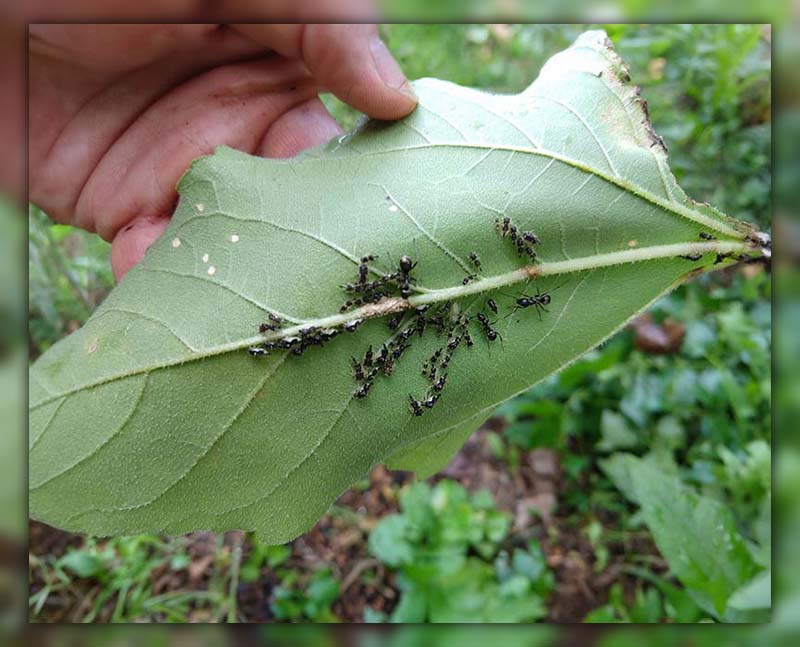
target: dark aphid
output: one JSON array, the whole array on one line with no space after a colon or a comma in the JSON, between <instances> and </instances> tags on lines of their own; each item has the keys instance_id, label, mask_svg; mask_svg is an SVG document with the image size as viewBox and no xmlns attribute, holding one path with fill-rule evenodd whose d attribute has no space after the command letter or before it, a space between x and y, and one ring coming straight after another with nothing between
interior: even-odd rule
<instances>
[{"instance_id":1,"label":"dark aphid","mask_svg":"<svg viewBox=\"0 0 800 647\"><path fill-rule=\"evenodd\" d=\"M399 312L392 316L389 320L388 325L391 330L397 329L402 321L404 316L404 312Z\"/></svg>"},{"instance_id":2,"label":"dark aphid","mask_svg":"<svg viewBox=\"0 0 800 647\"><path fill-rule=\"evenodd\" d=\"M363 364L366 367L371 367L373 360L373 348L371 344L364 355Z\"/></svg>"},{"instance_id":3,"label":"dark aphid","mask_svg":"<svg viewBox=\"0 0 800 647\"><path fill-rule=\"evenodd\" d=\"M496 314L498 313L498 310L496 302L492 299L491 298L487 300L486 304L489 308L491 310Z\"/></svg>"},{"instance_id":4,"label":"dark aphid","mask_svg":"<svg viewBox=\"0 0 800 647\"><path fill-rule=\"evenodd\" d=\"M399 338L403 343L412 337L417 328L414 327L410 327L405 329L400 333Z\"/></svg>"},{"instance_id":5,"label":"dark aphid","mask_svg":"<svg viewBox=\"0 0 800 647\"><path fill-rule=\"evenodd\" d=\"M307 327L300 329L299 333L301 337L308 337L312 335L318 331L318 328L314 326L309 326L311 327Z\"/></svg>"},{"instance_id":6,"label":"dark aphid","mask_svg":"<svg viewBox=\"0 0 800 647\"><path fill-rule=\"evenodd\" d=\"M375 363L377 366L381 366L385 364L385 363L389 357L390 352L390 348L385 344L383 344L380 352L375 359Z\"/></svg>"},{"instance_id":7,"label":"dark aphid","mask_svg":"<svg viewBox=\"0 0 800 647\"><path fill-rule=\"evenodd\" d=\"M479 257L477 253L473 251L471 252L470 252L468 256L470 260L475 267L476 269L480 270L481 268L481 262Z\"/></svg>"},{"instance_id":8,"label":"dark aphid","mask_svg":"<svg viewBox=\"0 0 800 647\"><path fill-rule=\"evenodd\" d=\"M249 348L248 347L248 352L251 356L256 357L263 357L269 354L267 349L262 347L254 346Z\"/></svg>"},{"instance_id":9,"label":"dark aphid","mask_svg":"<svg viewBox=\"0 0 800 647\"><path fill-rule=\"evenodd\" d=\"M433 408L440 396L439 392L431 395L425 400L421 402L422 406L429 408Z\"/></svg>"},{"instance_id":10,"label":"dark aphid","mask_svg":"<svg viewBox=\"0 0 800 647\"><path fill-rule=\"evenodd\" d=\"M457 348L460 343L462 339L461 335L457 335L459 336L451 337L448 341L447 347L448 351L453 352Z\"/></svg>"},{"instance_id":11,"label":"dark aphid","mask_svg":"<svg viewBox=\"0 0 800 647\"><path fill-rule=\"evenodd\" d=\"M362 324L364 320L363 318L359 318L345 323L343 327L346 332L352 332L356 331L358 327Z\"/></svg>"},{"instance_id":12,"label":"dark aphid","mask_svg":"<svg viewBox=\"0 0 800 647\"><path fill-rule=\"evenodd\" d=\"M516 243L517 242L518 234L518 230L516 226L512 224L512 225L509 226L508 230L508 234L512 241Z\"/></svg>"},{"instance_id":13,"label":"dark aphid","mask_svg":"<svg viewBox=\"0 0 800 647\"><path fill-rule=\"evenodd\" d=\"M364 304L364 298L354 298L346 301L340 308L340 312L343 313L353 306L360 306Z\"/></svg>"},{"instance_id":14,"label":"dark aphid","mask_svg":"<svg viewBox=\"0 0 800 647\"><path fill-rule=\"evenodd\" d=\"M422 305L415 308L415 311L421 315L422 314L423 314L429 310L431 306L428 304L424 305Z\"/></svg>"},{"instance_id":15,"label":"dark aphid","mask_svg":"<svg viewBox=\"0 0 800 647\"><path fill-rule=\"evenodd\" d=\"M354 374L355 380L360 382L365 379L365 375L364 375L362 363L357 360L355 357L351 358L352 364L354 370Z\"/></svg>"},{"instance_id":16,"label":"dark aphid","mask_svg":"<svg viewBox=\"0 0 800 647\"><path fill-rule=\"evenodd\" d=\"M279 347L285 349L289 349L301 342L301 337L287 337L282 339L278 343Z\"/></svg>"},{"instance_id":17,"label":"dark aphid","mask_svg":"<svg viewBox=\"0 0 800 647\"><path fill-rule=\"evenodd\" d=\"M446 373L439 377L437 381L433 384L432 388L434 392L439 393L443 390L447 377Z\"/></svg>"},{"instance_id":18,"label":"dark aphid","mask_svg":"<svg viewBox=\"0 0 800 647\"><path fill-rule=\"evenodd\" d=\"M360 387L353 393L356 398L362 399L367 396L372 385L372 382L368 381L360 385Z\"/></svg>"},{"instance_id":19,"label":"dark aphid","mask_svg":"<svg viewBox=\"0 0 800 647\"><path fill-rule=\"evenodd\" d=\"M270 312L267 317L274 323L278 324L282 324L283 322L282 318L275 314Z\"/></svg>"},{"instance_id":20,"label":"dark aphid","mask_svg":"<svg viewBox=\"0 0 800 647\"><path fill-rule=\"evenodd\" d=\"M419 336L421 337L424 333L428 320L423 316L418 316L416 320L415 326Z\"/></svg>"},{"instance_id":21,"label":"dark aphid","mask_svg":"<svg viewBox=\"0 0 800 647\"><path fill-rule=\"evenodd\" d=\"M522 231L521 234L521 238L527 243L532 245L539 244L540 240L538 236L533 232L529 231Z\"/></svg>"},{"instance_id":22,"label":"dark aphid","mask_svg":"<svg viewBox=\"0 0 800 647\"><path fill-rule=\"evenodd\" d=\"M477 278L477 275L473 274L466 276L462 281L462 285L466 285Z\"/></svg>"},{"instance_id":23,"label":"dark aphid","mask_svg":"<svg viewBox=\"0 0 800 647\"><path fill-rule=\"evenodd\" d=\"M464 340L467 346L468 347L472 347L474 343L468 331L466 329L463 334Z\"/></svg>"},{"instance_id":24,"label":"dark aphid","mask_svg":"<svg viewBox=\"0 0 800 647\"><path fill-rule=\"evenodd\" d=\"M697 261L701 259L703 255L700 253L692 253L694 254L680 255L679 257L686 260L691 261Z\"/></svg>"},{"instance_id":25,"label":"dark aphid","mask_svg":"<svg viewBox=\"0 0 800 647\"><path fill-rule=\"evenodd\" d=\"M384 291L377 291L379 292L375 292L372 296L371 299L373 303L377 303L382 299L387 296L389 296L389 293Z\"/></svg>"},{"instance_id":26,"label":"dark aphid","mask_svg":"<svg viewBox=\"0 0 800 647\"><path fill-rule=\"evenodd\" d=\"M369 269L368 264L376 259L376 255L369 254L371 255L366 255L361 258L361 263L359 266L359 275L358 284L365 284L369 273Z\"/></svg>"},{"instance_id":27,"label":"dark aphid","mask_svg":"<svg viewBox=\"0 0 800 647\"><path fill-rule=\"evenodd\" d=\"M716 238L712 235L706 232L702 231L700 233L699 231L699 236L701 239L710 241L711 240L716 240Z\"/></svg>"},{"instance_id":28,"label":"dark aphid","mask_svg":"<svg viewBox=\"0 0 800 647\"><path fill-rule=\"evenodd\" d=\"M409 394L410 406L412 413L416 416L420 416L423 414L423 410L421 406L419 401L414 398L411 394Z\"/></svg>"},{"instance_id":29,"label":"dark aphid","mask_svg":"<svg viewBox=\"0 0 800 647\"><path fill-rule=\"evenodd\" d=\"M510 217L503 217L502 220L498 219L495 221L496 227L500 233L500 235L504 237L508 234L510 226Z\"/></svg>"},{"instance_id":30,"label":"dark aphid","mask_svg":"<svg viewBox=\"0 0 800 647\"><path fill-rule=\"evenodd\" d=\"M394 366L394 359L389 358L382 368L382 371L385 376L391 376L393 372Z\"/></svg>"},{"instance_id":31,"label":"dark aphid","mask_svg":"<svg viewBox=\"0 0 800 647\"><path fill-rule=\"evenodd\" d=\"M410 346L410 345L403 343L393 349L392 356L393 360L398 360L402 355Z\"/></svg>"},{"instance_id":32,"label":"dark aphid","mask_svg":"<svg viewBox=\"0 0 800 647\"><path fill-rule=\"evenodd\" d=\"M438 348L432 355L430 359L430 361L432 364L437 362L441 356L444 350L443 348Z\"/></svg>"},{"instance_id":33,"label":"dark aphid","mask_svg":"<svg viewBox=\"0 0 800 647\"><path fill-rule=\"evenodd\" d=\"M261 323L259 326L259 332L261 333L265 333L269 331L275 331L277 328L277 326L273 324L267 323Z\"/></svg>"},{"instance_id":34,"label":"dark aphid","mask_svg":"<svg viewBox=\"0 0 800 647\"><path fill-rule=\"evenodd\" d=\"M297 346L292 349L292 354L297 356L302 355L305 349L305 346L300 345L302 346Z\"/></svg>"}]
</instances>

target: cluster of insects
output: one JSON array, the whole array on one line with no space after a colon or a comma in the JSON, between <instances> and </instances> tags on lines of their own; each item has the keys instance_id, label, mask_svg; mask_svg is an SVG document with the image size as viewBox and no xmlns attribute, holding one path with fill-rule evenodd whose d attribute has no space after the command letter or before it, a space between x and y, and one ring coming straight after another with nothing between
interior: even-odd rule
<instances>
[{"instance_id":1,"label":"cluster of insects","mask_svg":"<svg viewBox=\"0 0 800 647\"><path fill-rule=\"evenodd\" d=\"M477 312L470 313L461 310L459 303L447 302L436 306L426 305L393 313L386 320L392 335L378 347L370 345L361 357L351 357L351 367L356 386L353 395L359 399L367 398L377 378L391 376L402 357L411 346L414 337L422 338L429 331L442 341L421 366L421 373L429 385L422 396L408 395L409 409L416 417L433 408L440 399L448 380L448 370L455 354L461 348L471 348L476 344L472 335L478 332L490 343L503 339L495 327L499 309L494 299L488 298ZM415 281L412 273L417 265L409 255L401 255L395 270L370 280L371 264L378 258L375 254L369 254L360 258L355 281L341 287L350 296L340 309L342 313L357 307L378 303L388 297L400 297L406 299L411 295ZM309 346L321 346L343 332L355 332L365 319L359 318L350 320L338 327L322 328L311 326L300 329L297 334L253 345L248 350L253 357L263 357L276 350L287 351L300 356ZM541 241L533 232L520 230L508 217L496 220L496 228L500 236L513 242L518 254L536 260L535 246ZM551 301L550 293L537 290L536 294L522 294L512 298L514 306L506 316L510 316L520 309L535 308L540 318ZM287 323L275 313L269 313L267 321L259 325L259 333L268 334L284 329ZM462 280L464 285L479 278L483 266L476 251L468 253L468 261L475 270Z\"/></svg>"},{"instance_id":2,"label":"cluster of insects","mask_svg":"<svg viewBox=\"0 0 800 647\"><path fill-rule=\"evenodd\" d=\"M374 262L378 256L371 254L362 257L358 270L358 277L355 283L348 283L342 286L345 292L356 295L345 302L340 308L340 312L345 312L351 308L377 302L386 297L397 294L403 298L408 298L411 293L411 286L414 280L410 273L417 266L408 255L402 255L399 260L398 269L371 281L367 280L369 276L369 263Z\"/></svg>"},{"instance_id":3,"label":"cluster of insects","mask_svg":"<svg viewBox=\"0 0 800 647\"><path fill-rule=\"evenodd\" d=\"M512 223L510 218L506 216L495 221L495 227L503 238L508 237L515 246L519 256L527 255L533 262L536 262L537 256L534 246L540 243L539 237L533 231L525 231L519 230L517 226Z\"/></svg>"},{"instance_id":4,"label":"cluster of insects","mask_svg":"<svg viewBox=\"0 0 800 647\"><path fill-rule=\"evenodd\" d=\"M322 328L315 326L310 326L300 329L297 335L284 337L273 341L266 341L248 348L249 354L254 357L264 357L276 350L287 350L297 356L302 355L305 350L312 346L322 346L342 332L355 332L362 323L364 319L355 319L346 323L340 328ZM285 324L284 320L273 313L269 313L268 321L259 325L259 333L265 333L280 330Z\"/></svg>"}]
</instances>

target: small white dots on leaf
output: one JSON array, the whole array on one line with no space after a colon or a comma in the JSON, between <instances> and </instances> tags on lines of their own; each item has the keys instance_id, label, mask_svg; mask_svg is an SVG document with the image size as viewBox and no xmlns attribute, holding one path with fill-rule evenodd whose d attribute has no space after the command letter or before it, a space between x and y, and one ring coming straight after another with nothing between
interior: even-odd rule
<instances>
[{"instance_id":1,"label":"small white dots on leaf","mask_svg":"<svg viewBox=\"0 0 800 647\"><path fill-rule=\"evenodd\" d=\"M230 236L230 240L233 244L234 243L238 242L240 238L239 237L237 234L233 234Z\"/></svg>"},{"instance_id":2,"label":"small white dots on leaf","mask_svg":"<svg viewBox=\"0 0 800 647\"><path fill-rule=\"evenodd\" d=\"M632 239L628 241L628 246L634 248L632 247L636 247L638 245L638 241L634 239Z\"/></svg>"},{"instance_id":3,"label":"small white dots on leaf","mask_svg":"<svg viewBox=\"0 0 800 647\"><path fill-rule=\"evenodd\" d=\"M174 239L173 237L172 244L171 242L173 248L177 248L180 247L181 243L181 242L180 238L176 237Z\"/></svg>"},{"instance_id":4,"label":"small white dots on leaf","mask_svg":"<svg viewBox=\"0 0 800 647\"><path fill-rule=\"evenodd\" d=\"M203 255L202 260L204 263L208 263L210 258L208 253L207 253Z\"/></svg>"},{"instance_id":5,"label":"small white dots on leaf","mask_svg":"<svg viewBox=\"0 0 800 647\"><path fill-rule=\"evenodd\" d=\"M208 268L207 273L210 275L214 275L216 271L215 265L214 267L213 265Z\"/></svg>"},{"instance_id":6,"label":"small white dots on leaf","mask_svg":"<svg viewBox=\"0 0 800 647\"><path fill-rule=\"evenodd\" d=\"M390 212L397 212L398 210L398 206L395 204L391 204L388 208Z\"/></svg>"},{"instance_id":7,"label":"small white dots on leaf","mask_svg":"<svg viewBox=\"0 0 800 647\"><path fill-rule=\"evenodd\" d=\"M196 206L197 211L201 213L204 211L205 207L206 206L202 203L197 203Z\"/></svg>"}]
</instances>

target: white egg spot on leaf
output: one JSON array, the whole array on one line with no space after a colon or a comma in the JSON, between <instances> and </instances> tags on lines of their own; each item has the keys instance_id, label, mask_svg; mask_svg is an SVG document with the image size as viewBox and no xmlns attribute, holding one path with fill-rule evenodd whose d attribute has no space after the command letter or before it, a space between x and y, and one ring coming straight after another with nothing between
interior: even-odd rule
<instances>
[{"instance_id":1,"label":"white egg spot on leaf","mask_svg":"<svg viewBox=\"0 0 800 647\"><path fill-rule=\"evenodd\" d=\"M398 211L398 207L396 204L392 204L388 207L390 212L396 212Z\"/></svg>"},{"instance_id":2,"label":"white egg spot on leaf","mask_svg":"<svg viewBox=\"0 0 800 647\"><path fill-rule=\"evenodd\" d=\"M202 213L204 211L205 205L202 203L197 203L196 206L197 211Z\"/></svg>"},{"instance_id":3,"label":"white egg spot on leaf","mask_svg":"<svg viewBox=\"0 0 800 647\"><path fill-rule=\"evenodd\" d=\"M181 244L181 240L177 237L176 237L172 240L172 244L171 242L173 248L176 248L180 247Z\"/></svg>"},{"instance_id":4,"label":"white egg spot on leaf","mask_svg":"<svg viewBox=\"0 0 800 647\"><path fill-rule=\"evenodd\" d=\"M230 237L230 241L233 243L235 243L239 241L239 236L236 234L232 234Z\"/></svg>"},{"instance_id":5,"label":"white egg spot on leaf","mask_svg":"<svg viewBox=\"0 0 800 647\"><path fill-rule=\"evenodd\" d=\"M207 253L203 255L202 260L204 263L208 263L209 259L209 254Z\"/></svg>"},{"instance_id":6,"label":"white egg spot on leaf","mask_svg":"<svg viewBox=\"0 0 800 647\"><path fill-rule=\"evenodd\" d=\"M209 275L214 275L216 271L216 269L213 265L209 267L207 271Z\"/></svg>"}]
</instances>

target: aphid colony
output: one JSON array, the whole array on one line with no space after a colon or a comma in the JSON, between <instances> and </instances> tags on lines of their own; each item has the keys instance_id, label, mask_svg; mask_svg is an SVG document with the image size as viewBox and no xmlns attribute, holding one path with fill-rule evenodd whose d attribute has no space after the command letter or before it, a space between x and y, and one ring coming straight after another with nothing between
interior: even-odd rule
<instances>
[{"instance_id":1,"label":"aphid colony","mask_svg":"<svg viewBox=\"0 0 800 647\"><path fill-rule=\"evenodd\" d=\"M510 217L504 217L495 221L495 226L502 237L508 237L515 246L519 256L528 255L535 263L537 256L533 247L541 241L536 234L530 231L520 231L511 221Z\"/></svg>"},{"instance_id":2,"label":"aphid colony","mask_svg":"<svg viewBox=\"0 0 800 647\"><path fill-rule=\"evenodd\" d=\"M417 266L408 255L400 256L399 265L397 271L386 274L372 281L367 281L369 274L369 263L376 259L376 255L368 255L361 258L361 262L358 269L359 274L356 282L347 284L342 287L346 292L358 295L346 301L340 308L340 312L345 312L352 307L356 307L371 303L376 303L385 297L389 296L396 292L403 298L408 298L411 293L411 285L413 281L411 271Z\"/></svg>"},{"instance_id":3,"label":"aphid colony","mask_svg":"<svg viewBox=\"0 0 800 647\"><path fill-rule=\"evenodd\" d=\"M353 376L357 386L353 394L358 400L367 397L376 379L382 376L391 376L397 363L410 347L414 336L421 337L428 331L433 331L443 342L422 365L421 374L430 385L420 399L409 393L409 408L416 417L435 406L447 384L448 368L457 350L462 347L470 348L475 345L469 327L475 321L489 343L501 338L487 312L479 311L471 316L461 311L457 303L447 302L436 306L426 305L392 314L387 323L392 335L377 349L370 345L361 358L351 358ZM370 263L378 258L370 253L359 260L357 281L341 286L345 292L352 295L339 309L343 313L352 308L379 302L386 297L410 297L415 280L411 273L417 265L407 254L400 257L397 269L370 281ZM335 328L302 328L297 335L263 342L248 349L253 357L264 357L274 350L288 350L299 356L310 346L321 346L342 332L354 332L364 320L355 319ZM502 238L510 239L518 254L536 261L536 253L532 247L540 242L533 232L519 230L508 217L496 220L496 229ZM509 316L520 309L535 307L540 317L550 302L550 293L537 291L535 295L519 295ZM267 321L259 326L260 334L278 331L285 324L280 317L270 312ZM469 252L468 258L476 273L470 274L461 281L465 285L477 278L482 266L478 253ZM483 305L494 314L498 314L498 304L490 297Z\"/></svg>"}]
</instances>

